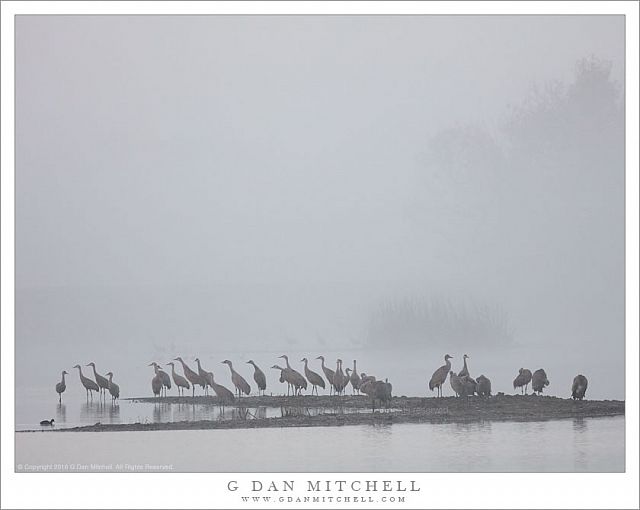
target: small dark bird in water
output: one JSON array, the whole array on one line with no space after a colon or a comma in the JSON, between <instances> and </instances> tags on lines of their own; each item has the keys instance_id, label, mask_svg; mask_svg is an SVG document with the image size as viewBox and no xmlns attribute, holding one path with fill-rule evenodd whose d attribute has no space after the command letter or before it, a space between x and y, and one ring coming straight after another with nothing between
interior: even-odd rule
<instances>
[{"instance_id":1,"label":"small dark bird in water","mask_svg":"<svg viewBox=\"0 0 640 510\"><path fill-rule=\"evenodd\" d=\"M585 396L588 384L587 378L584 375L580 374L574 378L572 386L572 397L575 401L577 399L582 400Z\"/></svg>"},{"instance_id":2,"label":"small dark bird in water","mask_svg":"<svg viewBox=\"0 0 640 510\"><path fill-rule=\"evenodd\" d=\"M53 418L50 420L42 420L40 423L41 426L53 426L55 421Z\"/></svg>"}]
</instances>

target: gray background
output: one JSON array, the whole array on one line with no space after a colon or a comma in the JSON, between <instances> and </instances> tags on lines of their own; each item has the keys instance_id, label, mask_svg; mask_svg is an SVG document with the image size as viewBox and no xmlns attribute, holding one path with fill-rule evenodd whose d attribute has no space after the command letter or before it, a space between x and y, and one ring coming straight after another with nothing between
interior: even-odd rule
<instances>
[{"instance_id":1,"label":"gray background","mask_svg":"<svg viewBox=\"0 0 640 510\"><path fill-rule=\"evenodd\" d=\"M277 352L325 354L332 359L347 351L390 377L401 393L424 395L428 378L448 350L459 360L464 349L481 366L503 367L506 388L520 366L557 364L564 387L578 371L597 375L594 390L599 397L624 398L624 18L611 16L445 17L174 17L20 16L16 18L16 352L18 392L38 383L53 387L61 369L95 360L102 373L113 368L125 395L148 392L149 361L200 355L212 369L229 376L219 360L253 358L270 367Z\"/></svg>"}]
</instances>

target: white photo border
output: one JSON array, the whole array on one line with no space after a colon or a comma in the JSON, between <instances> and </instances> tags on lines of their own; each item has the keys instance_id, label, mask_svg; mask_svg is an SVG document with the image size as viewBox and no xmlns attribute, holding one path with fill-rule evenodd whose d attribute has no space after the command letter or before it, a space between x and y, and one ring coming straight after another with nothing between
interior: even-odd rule
<instances>
[{"instance_id":1,"label":"white photo border","mask_svg":"<svg viewBox=\"0 0 640 510\"><path fill-rule=\"evenodd\" d=\"M260 505L263 507L290 508L352 507L357 508L511 508L515 505L533 508L638 508L638 361L639 357L638 300L638 215L639 164L638 155L638 39L638 2L591 1L523 2L498 1L444 2L401 1L397 2L288 2L87 2L83 1L47 2L17 2L2 2L1 35L2 39L1 200L2 213L1 322L1 504L2 508L219 508L251 508L253 503L243 503L237 492L228 490L230 480L246 485L252 480L296 480L302 484L309 480L415 480L422 491L407 496L405 503L326 503L322 506L287 501ZM482 473L393 473L289 474L225 473L127 474L18 474L14 472L14 118L14 16L21 14L254 14L375 14L416 15L420 14L619 15L626 15L626 319L626 472L613 474L541 473L486 474Z\"/></svg>"}]
</instances>

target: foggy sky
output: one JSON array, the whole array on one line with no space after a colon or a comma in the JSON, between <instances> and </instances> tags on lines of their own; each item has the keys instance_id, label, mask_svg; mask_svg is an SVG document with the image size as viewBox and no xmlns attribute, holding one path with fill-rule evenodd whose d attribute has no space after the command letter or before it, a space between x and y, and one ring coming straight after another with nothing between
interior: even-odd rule
<instances>
[{"instance_id":1,"label":"foggy sky","mask_svg":"<svg viewBox=\"0 0 640 510\"><path fill-rule=\"evenodd\" d=\"M472 228L448 222L450 211L442 209L442 190L424 184L430 140L444 130L472 123L494 134L514 104L521 104L533 84L572 80L576 61L591 55L613 62L611 79L622 84L624 73L624 18L611 16L447 17L227 17L19 16L16 21L16 236L17 346L43 346L56 339L85 348L100 337L124 346L131 341L164 345L212 339L229 349L239 338L256 347L267 338L304 337L301 344L317 347L319 337L362 339L369 302L409 294L445 293L498 303L512 314L518 341L557 328L567 332L566 316L588 331L612 332L616 365L622 371L622 267L586 302L583 290L553 271L532 273L528 258L504 262L510 243L500 232L482 234L482 252ZM615 268L623 260L622 205L612 201L616 211L597 232L613 231L611 239L595 239L599 260ZM612 196L623 197L622 168L611 168ZM456 201L473 203L477 188L457 188ZM549 339L578 346L578 335ZM612 296L607 314L599 313L604 296ZM534 228L528 235L532 251L538 234ZM598 196L595 187L581 197Z\"/></svg>"}]
</instances>

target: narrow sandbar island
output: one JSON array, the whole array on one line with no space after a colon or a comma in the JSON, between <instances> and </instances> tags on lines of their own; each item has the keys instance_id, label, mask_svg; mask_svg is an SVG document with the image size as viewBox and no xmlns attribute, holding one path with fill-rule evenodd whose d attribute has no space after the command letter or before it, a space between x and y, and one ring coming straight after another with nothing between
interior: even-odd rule
<instances>
[{"instance_id":1,"label":"narrow sandbar island","mask_svg":"<svg viewBox=\"0 0 640 510\"><path fill-rule=\"evenodd\" d=\"M235 401L234 406L238 411L237 416L232 419L146 423L97 424L77 427L20 431L25 432L85 432L221 429L241 429L283 427L308 427L414 423L462 423L484 421L539 421L620 416L625 414L625 402L618 400L588 400L578 401L547 396L523 395L498 395L486 398L472 398L394 397L388 409L377 409L372 413L371 400L363 396L332 397L328 396L300 396L296 397L274 396L247 397ZM133 398L129 400L137 405L220 405L216 397L168 397L164 398ZM277 407L282 409L282 417L257 418L253 411L260 407Z\"/></svg>"}]
</instances>

